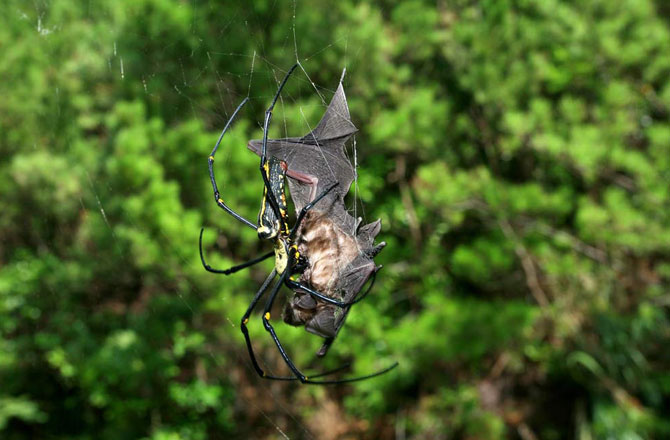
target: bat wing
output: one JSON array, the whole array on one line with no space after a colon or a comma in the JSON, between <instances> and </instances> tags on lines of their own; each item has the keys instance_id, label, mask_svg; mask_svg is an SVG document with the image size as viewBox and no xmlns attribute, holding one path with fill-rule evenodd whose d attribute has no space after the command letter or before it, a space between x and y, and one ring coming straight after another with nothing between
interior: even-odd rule
<instances>
[{"instance_id":1,"label":"bat wing","mask_svg":"<svg viewBox=\"0 0 670 440\"><path fill-rule=\"evenodd\" d=\"M331 192L313 208L325 213L345 231L353 234L356 226L355 220L346 212L344 198L350 187L355 175L354 168L345 153L345 144L357 130L351 119L343 87L340 83L322 119L311 132L299 138L267 139L267 157L273 156L286 162L288 166L289 186L291 196L297 212L310 202L312 197L319 194L336 182L340 185ZM248 145L249 149L260 155L262 148L262 140L251 140ZM304 177L316 179L316 188L304 181Z\"/></svg>"}]
</instances>

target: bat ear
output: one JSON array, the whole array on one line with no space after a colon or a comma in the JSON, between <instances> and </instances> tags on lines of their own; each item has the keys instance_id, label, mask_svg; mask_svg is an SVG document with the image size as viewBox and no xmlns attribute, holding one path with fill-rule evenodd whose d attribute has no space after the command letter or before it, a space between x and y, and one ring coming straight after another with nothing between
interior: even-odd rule
<instances>
[{"instance_id":1,"label":"bat ear","mask_svg":"<svg viewBox=\"0 0 670 440\"><path fill-rule=\"evenodd\" d=\"M371 259L375 257L386 245L388 243L384 242L382 242L372 248L368 249L365 250L365 254Z\"/></svg>"},{"instance_id":2,"label":"bat ear","mask_svg":"<svg viewBox=\"0 0 670 440\"><path fill-rule=\"evenodd\" d=\"M302 309L309 310L311 310L316 309L316 305L317 305L316 301L311 295L307 294L301 296L298 300L294 302L294 305Z\"/></svg>"},{"instance_id":3,"label":"bat ear","mask_svg":"<svg viewBox=\"0 0 670 440\"><path fill-rule=\"evenodd\" d=\"M380 232L381 228L381 221L379 218L377 221L367 224L359 228L357 234L357 238L359 242L365 247L371 247L375 237Z\"/></svg>"},{"instance_id":4,"label":"bat ear","mask_svg":"<svg viewBox=\"0 0 670 440\"><path fill-rule=\"evenodd\" d=\"M286 323L296 326L300 326L312 320L312 317L316 310L317 302L311 295L304 293L296 293L296 294L291 301L286 302L283 312L283 318Z\"/></svg>"},{"instance_id":5,"label":"bat ear","mask_svg":"<svg viewBox=\"0 0 670 440\"><path fill-rule=\"evenodd\" d=\"M359 234L361 235L366 234L371 236L374 237L378 234L381 228L381 219L378 219L374 222L370 223L363 226L359 229Z\"/></svg>"}]
</instances>

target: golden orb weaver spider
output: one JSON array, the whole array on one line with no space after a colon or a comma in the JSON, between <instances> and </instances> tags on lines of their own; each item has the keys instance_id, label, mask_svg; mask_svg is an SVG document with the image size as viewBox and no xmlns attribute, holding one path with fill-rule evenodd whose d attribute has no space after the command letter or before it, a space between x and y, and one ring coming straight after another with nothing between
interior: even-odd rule
<instances>
[{"instance_id":1,"label":"golden orb weaver spider","mask_svg":"<svg viewBox=\"0 0 670 440\"><path fill-rule=\"evenodd\" d=\"M362 376L333 380L314 380L341 370L347 366L308 377L298 369L286 352L270 322L272 306L282 285L301 293L299 300L290 305L294 311L308 303L315 309L318 302L347 311L354 304L364 299L374 284L375 269L366 274L366 280L371 276L371 282L363 294L350 301L341 301L328 294L321 293L298 281L291 279L292 274L301 273L311 264L299 251L296 237L305 218L316 205L335 190L339 183L335 181L319 194L315 195L317 179L313 176L290 169L285 161L267 154L268 130L274 107L288 79L299 64L295 64L286 74L265 114L259 168L264 184L263 196L257 224L251 222L231 209L222 199L214 175L213 165L216 152L229 126L249 98L244 99L234 112L224 128L208 159L209 174L217 205L240 222L257 231L259 239L274 241L274 250L249 261L225 270L214 269L205 262L202 247L202 229L200 233L199 246L201 261L205 269L210 272L228 275L275 256L275 267L256 293L241 320L241 328L252 364L259 376L268 379L289 381L296 380L309 384L334 384L358 381L381 375L395 367L397 363L374 373ZM270 334L282 357L294 376L276 376L267 374L260 366L253 349L247 326L250 315L277 275L280 276L271 289L262 316L264 327ZM285 183L287 176L312 187L309 203L302 206L293 227L289 228L286 202ZM328 338L320 352L322 356L337 334L343 320L329 331L315 325L310 329L306 323L307 330ZM323 313L313 322L334 321L335 317L331 309L322 309ZM379 252L383 244L376 247L372 252ZM292 315L284 321L291 323ZM293 325L305 324L296 320Z\"/></svg>"}]
</instances>

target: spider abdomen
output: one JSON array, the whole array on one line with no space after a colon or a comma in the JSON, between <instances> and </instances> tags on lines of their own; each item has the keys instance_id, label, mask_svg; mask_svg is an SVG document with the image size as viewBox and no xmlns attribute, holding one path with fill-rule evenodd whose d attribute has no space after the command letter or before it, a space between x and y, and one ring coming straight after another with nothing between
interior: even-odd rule
<instances>
[{"instance_id":1,"label":"spider abdomen","mask_svg":"<svg viewBox=\"0 0 670 440\"><path fill-rule=\"evenodd\" d=\"M273 207L271 200L268 194L268 186L264 187L263 197L261 203L261 207L258 216L258 225L257 232L260 239L274 239L281 233L288 234L287 224L279 220L286 215L286 199L284 186L286 175L286 163L274 157L270 157L263 166L263 171L270 185L269 190L277 204L278 213ZM281 229L284 225L284 230Z\"/></svg>"}]
</instances>

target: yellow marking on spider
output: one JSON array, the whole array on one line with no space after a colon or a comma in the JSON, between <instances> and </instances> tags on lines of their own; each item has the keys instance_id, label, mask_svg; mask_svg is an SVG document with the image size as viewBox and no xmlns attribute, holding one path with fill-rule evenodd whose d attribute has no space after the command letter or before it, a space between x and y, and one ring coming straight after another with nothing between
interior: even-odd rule
<instances>
[{"instance_id":1,"label":"yellow marking on spider","mask_svg":"<svg viewBox=\"0 0 670 440\"><path fill-rule=\"evenodd\" d=\"M281 243L277 243L274 248L275 256L275 266L278 274L282 274L285 270L287 266L288 261L286 249L284 247Z\"/></svg>"},{"instance_id":2,"label":"yellow marking on spider","mask_svg":"<svg viewBox=\"0 0 670 440\"><path fill-rule=\"evenodd\" d=\"M214 156L211 156L210 154L209 159L209 160L214 161Z\"/></svg>"},{"instance_id":3,"label":"yellow marking on spider","mask_svg":"<svg viewBox=\"0 0 670 440\"><path fill-rule=\"evenodd\" d=\"M265 312L265 316L264 314L265 319L269 321L271 316L270 313L271 312L267 312L266 314Z\"/></svg>"},{"instance_id":4,"label":"yellow marking on spider","mask_svg":"<svg viewBox=\"0 0 670 440\"><path fill-rule=\"evenodd\" d=\"M225 204L222 198L219 198L217 201L222 204Z\"/></svg>"},{"instance_id":5,"label":"yellow marking on spider","mask_svg":"<svg viewBox=\"0 0 670 440\"><path fill-rule=\"evenodd\" d=\"M259 219L263 219L265 215L266 203L267 190L265 187L264 191L261 206L261 210L259 214Z\"/></svg>"},{"instance_id":6,"label":"yellow marking on spider","mask_svg":"<svg viewBox=\"0 0 670 440\"><path fill-rule=\"evenodd\" d=\"M246 317L243 322L244 325L246 325L249 321L248 317L247 319Z\"/></svg>"}]
</instances>

